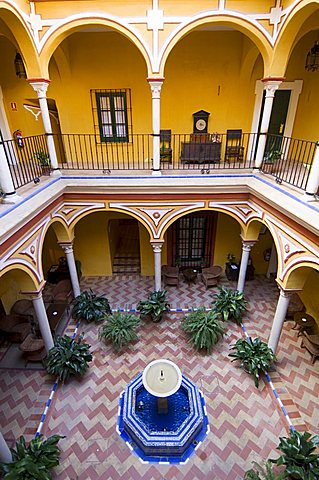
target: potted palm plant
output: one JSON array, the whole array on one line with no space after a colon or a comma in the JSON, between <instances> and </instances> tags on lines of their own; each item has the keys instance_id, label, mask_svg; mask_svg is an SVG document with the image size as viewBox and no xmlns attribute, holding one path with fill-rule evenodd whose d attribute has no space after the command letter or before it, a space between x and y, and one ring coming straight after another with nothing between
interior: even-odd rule
<instances>
[{"instance_id":1,"label":"potted palm plant","mask_svg":"<svg viewBox=\"0 0 319 480\"><path fill-rule=\"evenodd\" d=\"M213 310L208 311L204 308L199 308L201 309L194 310L185 316L182 321L182 326L183 330L191 335L190 340L197 350L206 350L210 354L213 347L224 334L224 327L219 319L219 315Z\"/></svg>"},{"instance_id":2,"label":"potted palm plant","mask_svg":"<svg viewBox=\"0 0 319 480\"><path fill-rule=\"evenodd\" d=\"M234 357L232 361L239 360L240 362L240 366L253 376L255 385L258 389L261 374L267 372L272 363L276 361L276 357L271 348L264 342L257 338L253 339L249 338L248 340L244 339L240 339L230 348L235 351L229 354L230 357Z\"/></svg>"},{"instance_id":3,"label":"potted palm plant","mask_svg":"<svg viewBox=\"0 0 319 480\"><path fill-rule=\"evenodd\" d=\"M112 314L105 317L105 323L103 323L99 330L99 338L107 342L111 342L116 350L120 350L127 344L133 341L138 339L135 329L139 325L140 321L139 317L133 314L117 311Z\"/></svg>"},{"instance_id":4,"label":"potted palm plant","mask_svg":"<svg viewBox=\"0 0 319 480\"><path fill-rule=\"evenodd\" d=\"M316 451L316 449L319 444L319 435L310 436L312 435L308 432L299 432L295 430L290 432L290 437L280 437L280 442L277 449L283 453L279 458L271 461L279 466L284 464L287 477L293 479L317 480L319 477L319 455Z\"/></svg>"},{"instance_id":5,"label":"potted palm plant","mask_svg":"<svg viewBox=\"0 0 319 480\"><path fill-rule=\"evenodd\" d=\"M84 291L73 300L72 305L72 315L75 320L79 321L83 319L88 322L99 321L103 320L106 315L111 313L111 310L109 302L107 298L102 296L97 296L91 289L88 291Z\"/></svg>"},{"instance_id":6,"label":"potted palm plant","mask_svg":"<svg viewBox=\"0 0 319 480\"><path fill-rule=\"evenodd\" d=\"M166 299L166 294L167 294L166 290L161 290L157 291L154 291L148 296L147 300L141 301L137 304L137 309L140 313L141 317L149 317L154 322L158 322L162 319L163 313L169 311L170 306Z\"/></svg>"},{"instance_id":7,"label":"potted palm plant","mask_svg":"<svg viewBox=\"0 0 319 480\"><path fill-rule=\"evenodd\" d=\"M280 149L276 148L274 144L272 146L265 154L262 165L262 171L265 173L274 173L276 166L276 164L281 157L281 153Z\"/></svg>"},{"instance_id":8,"label":"potted palm plant","mask_svg":"<svg viewBox=\"0 0 319 480\"><path fill-rule=\"evenodd\" d=\"M61 438L66 438L59 435L53 435L45 440L41 434L30 441L29 445L27 445L24 437L22 435L16 443L16 449L11 449L12 458L12 462L8 463L0 463L0 469L4 475L4 479L12 480L16 479L23 480L52 480L51 469L59 465L60 450L57 444Z\"/></svg>"},{"instance_id":9,"label":"potted palm plant","mask_svg":"<svg viewBox=\"0 0 319 480\"><path fill-rule=\"evenodd\" d=\"M226 321L232 317L237 323L241 322L243 314L247 308L247 302L244 293L236 290L229 289L225 287L218 287L219 293L214 295L215 300L212 303L213 309Z\"/></svg>"},{"instance_id":10,"label":"potted palm plant","mask_svg":"<svg viewBox=\"0 0 319 480\"><path fill-rule=\"evenodd\" d=\"M90 345L86 343L82 342L84 336L80 336L78 339L72 339L66 335L62 336L57 336L55 340L55 346L49 350L46 365L47 372L52 375L57 376L64 383L72 375L83 376L88 368L88 362L92 361L92 355L90 351Z\"/></svg>"}]
</instances>

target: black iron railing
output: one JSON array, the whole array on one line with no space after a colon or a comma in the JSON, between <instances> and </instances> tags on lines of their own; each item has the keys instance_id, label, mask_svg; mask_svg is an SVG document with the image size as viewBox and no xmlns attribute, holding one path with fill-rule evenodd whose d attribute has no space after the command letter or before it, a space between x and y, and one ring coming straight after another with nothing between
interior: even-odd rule
<instances>
[{"instance_id":1,"label":"black iron railing","mask_svg":"<svg viewBox=\"0 0 319 480\"><path fill-rule=\"evenodd\" d=\"M16 189L34 181L37 182L40 176L50 173L50 164L45 135L38 135L40 136L24 137L19 141L13 140L4 140L2 143L13 182L15 189Z\"/></svg>"},{"instance_id":2,"label":"black iron railing","mask_svg":"<svg viewBox=\"0 0 319 480\"><path fill-rule=\"evenodd\" d=\"M165 136L160 137L160 170L176 172L181 171L207 173L218 170L249 169L254 167L259 135L252 133L243 133L232 138L227 134L172 134L166 130ZM113 173L119 171L142 171L150 172L153 167L153 134L132 134L129 142L121 143L101 142L99 136L92 134L63 134L53 135L58 161L58 165L61 170L92 171L100 171L106 173ZM285 182L305 190L313 160L317 143L274 135L267 135L265 153L261 168L264 173L269 173L275 177L278 182ZM46 164L49 157L45 135L22 138L22 143L15 140L2 141L15 189L36 180L41 176L48 173L49 168Z\"/></svg>"},{"instance_id":3,"label":"black iron railing","mask_svg":"<svg viewBox=\"0 0 319 480\"><path fill-rule=\"evenodd\" d=\"M150 170L152 165L153 137L149 134L138 134L130 135L130 142L108 142L101 142L99 135L91 134L63 134L60 136L55 136L55 142L60 169L83 170L95 170L106 171L125 170L129 171L136 170Z\"/></svg>"},{"instance_id":4,"label":"black iron railing","mask_svg":"<svg viewBox=\"0 0 319 480\"><path fill-rule=\"evenodd\" d=\"M299 188L305 190L313 161L316 148L316 142L302 140L276 135L272 135L268 134L266 144L264 158L261 167L261 171L273 175L278 183L284 182Z\"/></svg>"}]
</instances>

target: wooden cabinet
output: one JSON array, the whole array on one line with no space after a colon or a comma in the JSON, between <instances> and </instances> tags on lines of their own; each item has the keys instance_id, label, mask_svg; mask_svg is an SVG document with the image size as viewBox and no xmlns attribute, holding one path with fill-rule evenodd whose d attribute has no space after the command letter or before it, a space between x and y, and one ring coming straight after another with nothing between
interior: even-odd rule
<instances>
[{"instance_id":1,"label":"wooden cabinet","mask_svg":"<svg viewBox=\"0 0 319 480\"><path fill-rule=\"evenodd\" d=\"M181 161L185 163L216 163L220 161L221 153L221 142L214 142L210 140L210 134L192 134L190 142L182 142L181 149Z\"/></svg>"}]
</instances>

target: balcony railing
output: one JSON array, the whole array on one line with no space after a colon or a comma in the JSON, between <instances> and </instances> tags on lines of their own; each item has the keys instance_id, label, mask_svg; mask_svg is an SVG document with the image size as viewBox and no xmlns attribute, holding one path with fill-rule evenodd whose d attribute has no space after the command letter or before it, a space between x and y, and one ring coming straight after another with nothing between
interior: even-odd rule
<instances>
[{"instance_id":1,"label":"balcony railing","mask_svg":"<svg viewBox=\"0 0 319 480\"><path fill-rule=\"evenodd\" d=\"M3 141L3 146L9 168L15 189L17 189L31 182L38 182L39 177L50 172L50 163L45 135L40 135L38 136L22 137L20 144L15 140L7 140Z\"/></svg>"},{"instance_id":2,"label":"balcony railing","mask_svg":"<svg viewBox=\"0 0 319 480\"><path fill-rule=\"evenodd\" d=\"M252 133L244 133L238 138L230 138L225 134L208 134L169 134L160 139L160 169L164 171L207 173L220 170L246 170L254 167L259 135ZM87 171L98 171L106 173L140 171L150 172L153 167L153 134L133 134L127 143L111 143L101 142L99 136L92 134L63 134L53 136L60 170ZM273 175L279 183L284 182L305 190L316 149L316 143L308 141L273 135L267 135L265 154L260 170ZM30 137L23 137L21 146L14 140L5 140L3 144L15 189L33 181L37 182L39 177L48 173L48 168L42 163L48 156L47 144L45 135Z\"/></svg>"},{"instance_id":3,"label":"balcony railing","mask_svg":"<svg viewBox=\"0 0 319 480\"><path fill-rule=\"evenodd\" d=\"M263 162L261 166L261 171L273 175L278 183L284 182L304 190L306 189L307 184L316 148L316 142L301 140L275 135L268 134Z\"/></svg>"}]
</instances>

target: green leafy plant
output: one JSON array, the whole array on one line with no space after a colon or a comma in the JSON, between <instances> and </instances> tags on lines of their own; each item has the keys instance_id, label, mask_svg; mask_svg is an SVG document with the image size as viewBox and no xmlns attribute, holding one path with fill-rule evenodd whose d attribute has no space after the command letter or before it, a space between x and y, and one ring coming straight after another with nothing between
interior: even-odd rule
<instances>
[{"instance_id":1,"label":"green leafy plant","mask_svg":"<svg viewBox=\"0 0 319 480\"><path fill-rule=\"evenodd\" d=\"M290 437L280 437L280 442L277 448L283 453L277 460L270 460L277 465L285 465L286 471L290 478L304 480L317 480L319 477L319 454L314 452L319 444L319 435L312 436L309 432L290 431Z\"/></svg>"},{"instance_id":2,"label":"green leafy plant","mask_svg":"<svg viewBox=\"0 0 319 480\"><path fill-rule=\"evenodd\" d=\"M273 146L266 152L266 153L264 157L264 163L271 164L275 163L275 162L281 158L281 151Z\"/></svg>"},{"instance_id":3,"label":"green leafy plant","mask_svg":"<svg viewBox=\"0 0 319 480\"><path fill-rule=\"evenodd\" d=\"M255 469L251 469L245 473L244 480L283 480L287 478L286 472L278 472L274 471L274 466L270 460L266 460L262 465L254 461L252 462Z\"/></svg>"},{"instance_id":4,"label":"green leafy plant","mask_svg":"<svg viewBox=\"0 0 319 480\"><path fill-rule=\"evenodd\" d=\"M90 345L86 343L82 343L83 336L81 336L77 339L72 339L66 335L64 336L57 336L55 340L55 346L49 350L46 364L47 372L53 375L58 376L60 380L64 382L72 375L83 376L88 368L88 364L93 358L90 352Z\"/></svg>"},{"instance_id":5,"label":"green leafy plant","mask_svg":"<svg viewBox=\"0 0 319 480\"><path fill-rule=\"evenodd\" d=\"M219 293L214 295L215 300L212 303L214 310L222 316L223 320L227 321L230 318L234 318L237 323L240 323L244 312L247 308L247 302L244 293L236 290L229 289L225 287L218 287Z\"/></svg>"},{"instance_id":6,"label":"green leafy plant","mask_svg":"<svg viewBox=\"0 0 319 480\"><path fill-rule=\"evenodd\" d=\"M121 350L123 346L133 341L139 339L135 331L140 322L140 318L134 314L124 313L117 311L112 314L107 316L104 324L100 327L99 332L99 338L107 342L111 342L114 346L116 350Z\"/></svg>"},{"instance_id":7,"label":"green leafy plant","mask_svg":"<svg viewBox=\"0 0 319 480\"><path fill-rule=\"evenodd\" d=\"M87 322L100 321L104 319L105 315L112 313L109 302L107 298L102 296L97 296L91 289L88 291L84 291L73 300L72 305L72 317L78 321L82 319L86 320Z\"/></svg>"},{"instance_id":8,"label":"green leafy plant","mask_svg":"<svg viewBox=\"0 0 319 480\"><path fill-rule=\"evenodd\" d=\"M48 153L42 150L39 151L34 153L34 154L33 158L38 161L39 165L43 167L49 166L51 165L50 160Z\"/></svg>"},{"instance_id":9,"label":"green leafy plant","mask_svg":"<svg viewBox=\"0 0 319 480\"><path fill-rule=\"evenodd\" d=\"M146 301L140 301L137 306L137 310L140 312L141 316L150 316L153 322L158 322L161 320L163 313L169 311L170 306L166 299L166 294L167 294L166 290L161 290L157 291L153 291L148 297Z\"/></svg>"},{"instance_id":10,"label":"green leafy plant","mask_svg":"<svg viewBox=\"0 0 319 480\"><path fill-rule=\"evenodd\" d=\"M221 323L218 315L214 310L206 311L204 307L197 310L194 310L185 316L182 321L182 329L191 335L191 341L196 349L199 350L205 349L209 353L211 353L213 347L224 334L224 327Z\"/></svg>"},{"instance_id":11,"label":"green leafy plant","mask_svg":"<svg viewBox=\"0 0 319 480\"><path fill-rule=\"evenodd\" d=\"M60 439L65 437L58 435L54 435L45 440L42 434L31 440L28 446L26 444L25 439L22 435L16 443L16 449L11 449L12 459L12 463L0 463L0 468L4 475L4 480L51 480L52 478L50 471L53 467L59 465L59 461L60 451L57 445Z\"/></svg>"},{"instance_id":12,"label":"green leafy plant","mask_svg":"<svg viewBox=\"0 0 319 480\"><path fill-rule=\"evenodd\" d=\"M240 367L242 367L249 373L254 376L254 382L257 389L259 385L260 375L268 370L270 366L276 359L275 355L270 347L258 338L254 339L239 339L231 348L234 352L229 354L230 357L234 357L232 361L239 360L240 362Z\"/></svg>"}]
</instances>

